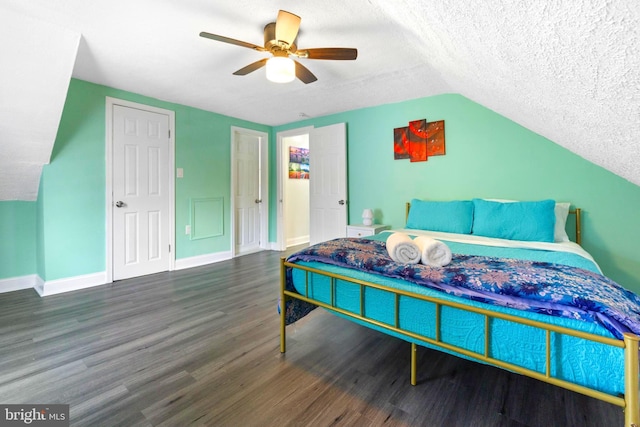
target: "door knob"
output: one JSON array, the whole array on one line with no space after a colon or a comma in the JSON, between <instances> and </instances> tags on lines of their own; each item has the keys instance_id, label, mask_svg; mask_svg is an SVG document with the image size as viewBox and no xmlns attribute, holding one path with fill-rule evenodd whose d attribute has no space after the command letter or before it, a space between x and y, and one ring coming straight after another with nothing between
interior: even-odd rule
<instances>
[{"instance_id":1,"label":"door knob","mask_svg":"<svg viewBox=\"0 0 640 427\"><path fill-rule=\"evenodd\" d=\"M343 200L341 200L339 201L338 202L339 205L344 205L345 203L345 201Z\"/></svg>"},{"instance_id":2,"label":"door knob","mask_svg":"<svg viewBox=\"0 0 640 427\"><path fill-rule=\"evenodd\" d=\"M258 204L262 202L262 200L260 199L255 199L255 203Z\"/></svg>"},{"instance_id":3,"label":"door knob","mask_svg":"<svg viewBox=\"0 0 640 427\"><path fill-rule=\"evenodd\" d=\"M117 201L115 204L116 207L120 208L124 206L125 206L124 202L121 201Z\"/></svg>"}]
</instances>

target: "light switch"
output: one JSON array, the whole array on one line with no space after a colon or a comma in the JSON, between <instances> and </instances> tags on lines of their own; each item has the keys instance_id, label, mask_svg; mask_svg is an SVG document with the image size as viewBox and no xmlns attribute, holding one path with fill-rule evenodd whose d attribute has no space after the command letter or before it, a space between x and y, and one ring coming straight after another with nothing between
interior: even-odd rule
<instances>
[{"instance_id":1,"label":"light switch","mask_svg":"<svg viewBox=\"0 0 640 427\"><path fill-rule=\"evenodd\" d=\"M183 178L184 174L183 176L183 168L177 168L177 178Z\"/></svg>"},{"instance_id":2,"label":"light switch","mask_svg":"<svg viewBox=\"0 0 640 427\"><path fill-rule=\"evenodd\" d=\"M186 235L190 235L191 233L191 227L190 225L186 225L185 228L185 233Z\"/></svg>"}]
</instances>

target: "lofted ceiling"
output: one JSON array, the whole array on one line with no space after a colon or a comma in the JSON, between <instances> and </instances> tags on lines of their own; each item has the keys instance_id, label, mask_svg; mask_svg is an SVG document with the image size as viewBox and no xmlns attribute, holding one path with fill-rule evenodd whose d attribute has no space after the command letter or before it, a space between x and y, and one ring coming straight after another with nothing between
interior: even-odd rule
<instances>
[{"instance_id":1,"label":"lofted ceiling","mask_svg":"<svg viewBox=\"0 0 640 427\"><path fill-rule=\"evenodd\" d=\"M0 71L0 112L0 200L35 200L42 165L48 163L72 70L72 77L128 91L268 125L278 125L359 108L446 93L458 93L495 111L640 186L640 6L636 0L510 1L488 0L326 0L322 2L231 0L154 0L4 0L0 6L0 43L4 64L11 63L12 74ZM327 61L300 59L319 79L307 86L298 80L285 84L267 82L263 68L242 78L231 73L268 54L199 37L201 30L261 45L263 25L274 21L280 8L302 17L297 47L357 47L357 61ZM33 120L36 105L39 120Z\"/></svg>"}]
</instances>

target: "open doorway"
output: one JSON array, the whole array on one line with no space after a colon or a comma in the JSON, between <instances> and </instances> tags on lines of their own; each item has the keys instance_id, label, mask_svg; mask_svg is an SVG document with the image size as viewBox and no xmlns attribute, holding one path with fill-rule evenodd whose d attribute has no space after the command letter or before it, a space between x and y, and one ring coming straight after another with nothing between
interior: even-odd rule
<instances>
[{"instance_id":1,"label":"open doorway","mask_svg":"<svg viewBox=\"0 0 640 427\"><path fill-rule=\"evenodd\" d=\"M277 244L278 250L284 250L288 247L309 242L309 179L294 177L290 178L289 174L291 154L291 147L309 150L309 136L312 126L283 132L277 133L278 193L278 223L277 227L278 233Z\"/></svg>"},{"instance_id":2,"label":"open doorway","mask_svg":"<svg viewBox=\"0 0 640 427\"><path fill-rule=\"evenodd\" d=\"M278 222L276 250L284 250L291 245L303 243L307 235L310 244L346 236L347 211L346 136L346 123L335 123L337 124L320 127L308 127L277 133ZM289 147L297 143L302 144L306 140L308 144L310 174L307 193L300 185L299 192L293 191L288 192L286 183L289 179ZM307 197L305 201L299 200L295 204L291 198ZM288 235L288 230L293 229L294 235Z\"/></svg>"}]
</instances>

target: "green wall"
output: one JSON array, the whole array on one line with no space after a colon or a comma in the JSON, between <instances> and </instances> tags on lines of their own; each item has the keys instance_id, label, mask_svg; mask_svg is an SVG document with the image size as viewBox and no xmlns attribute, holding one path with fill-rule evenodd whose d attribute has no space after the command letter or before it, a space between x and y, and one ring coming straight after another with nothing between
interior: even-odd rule
<instances>
[{"instance_id":1,"label":"green wall","mask_svg":"<svg viewBox=\"0 0 640 427\"><path fill-rule=\"evenodd\" d=\"M399 227L404 225L405 203L413 198L437 200L469 199L477 197L529 200L552 198L558 201L568 201L583 209L583 245L595 258L605 273L624 286L640 293L640 254L636 249L636 242L640 241L640 220L637 215L640 210L640 188L570 152L545 138L462 96L447 94L347 112L275 127L273 133L310 125L321 126L346 121L348 137L349 223L359 223L362 208L375 208L377 222ZM445 120L446 156L433 156L426 162L411 163L407 160L393 160L393 128L406 126L408 121L424 118L430 121ZM275 210L271 210L272 229L275 229ZM271 207L276 207L273 187ZM270 181L275 182L275 170Z\"/></svg>"},{"instance_id":2,"label":"green wall","mask_svg":"<svg viewBox=\"0 0 640 427\"><path fill-rule=\"evenodd\" d=\"M273 128L73 79L71 83L50 165L43 168L38 202L0 202L0 279L38 273L45 281L100 272L105 270L105 97L109 96L176 111L176 167L184 168L185 177L176 181L176 259L230 250L230 127L235 126L267 132L270 136L270 164L275 165L276 132L312 125L317 127L346 121L348 136L349 217L351 223L360 222L361 209L368 207L376 209L376 221L398 227L404 225L404 203L414 197L435 200L467 199L481 197L533 200L547 198L570 202L583 209L583 245L596 259L606 274L628 288L640 293L640 254L635 249L635 242L640 241L640 229L636 212L640 212L640 187L633 184L573 154L552 142L459 95L443 95L357 110L298 122ZM446 156L430 157L427 162L411 163L407 160L393 160L392 142L393 128L407 125L408 121L422 118L446 121ZM190 198L223 197L225 206L224 236L191 241L182 231L188 222ZM274 165L270 170L270 241L276 241L276 172Z\"/></svg>"},{"instance_id":3,"label":"green wall","mask_svg":"<svg viewBox=\"0 0 640 427\"><path fill-rule=\"evenodd\" d=\"M105 111L104 88L72 79L49 164L43 168L38 197L38 216L42 224L38 231L39 256L38 263L38 275L45 281L105 271L105 142Z\"/></svg>"},{"instance_id":4,"label":"green wall","mask_svg":"<svg viewBox=\"0 0 640 427\"><path fill-rule=\"evenodd\" d=\"M105 97L112 97L174 111L176 120L175 151L176 167L184 168L184 178L176 179L176 259L230 250L230 142L232 126L270 132L270 127L197 109L161 101L74 79L71 82L50 164L44 167L37 206L38 216L37 236L38 248L37 272L45 281L105 271L106 266L105 213ZM184 234L184 226L190 222L189 212L190 198L222 197L224 201L224 236L193 240Z\"/></svg>"},{"instance_id":5,"label":"green wall","mask_svg":"<svg viewBox=\"0 0 640 427\"><path fill-rule=\"evenodd\" d=\"M0 203L0 279L17 277L35 274L36 270L36 228L34 227L36 219L36 206L34 202L12 201Z\"/></svg>"}]
</instances>

